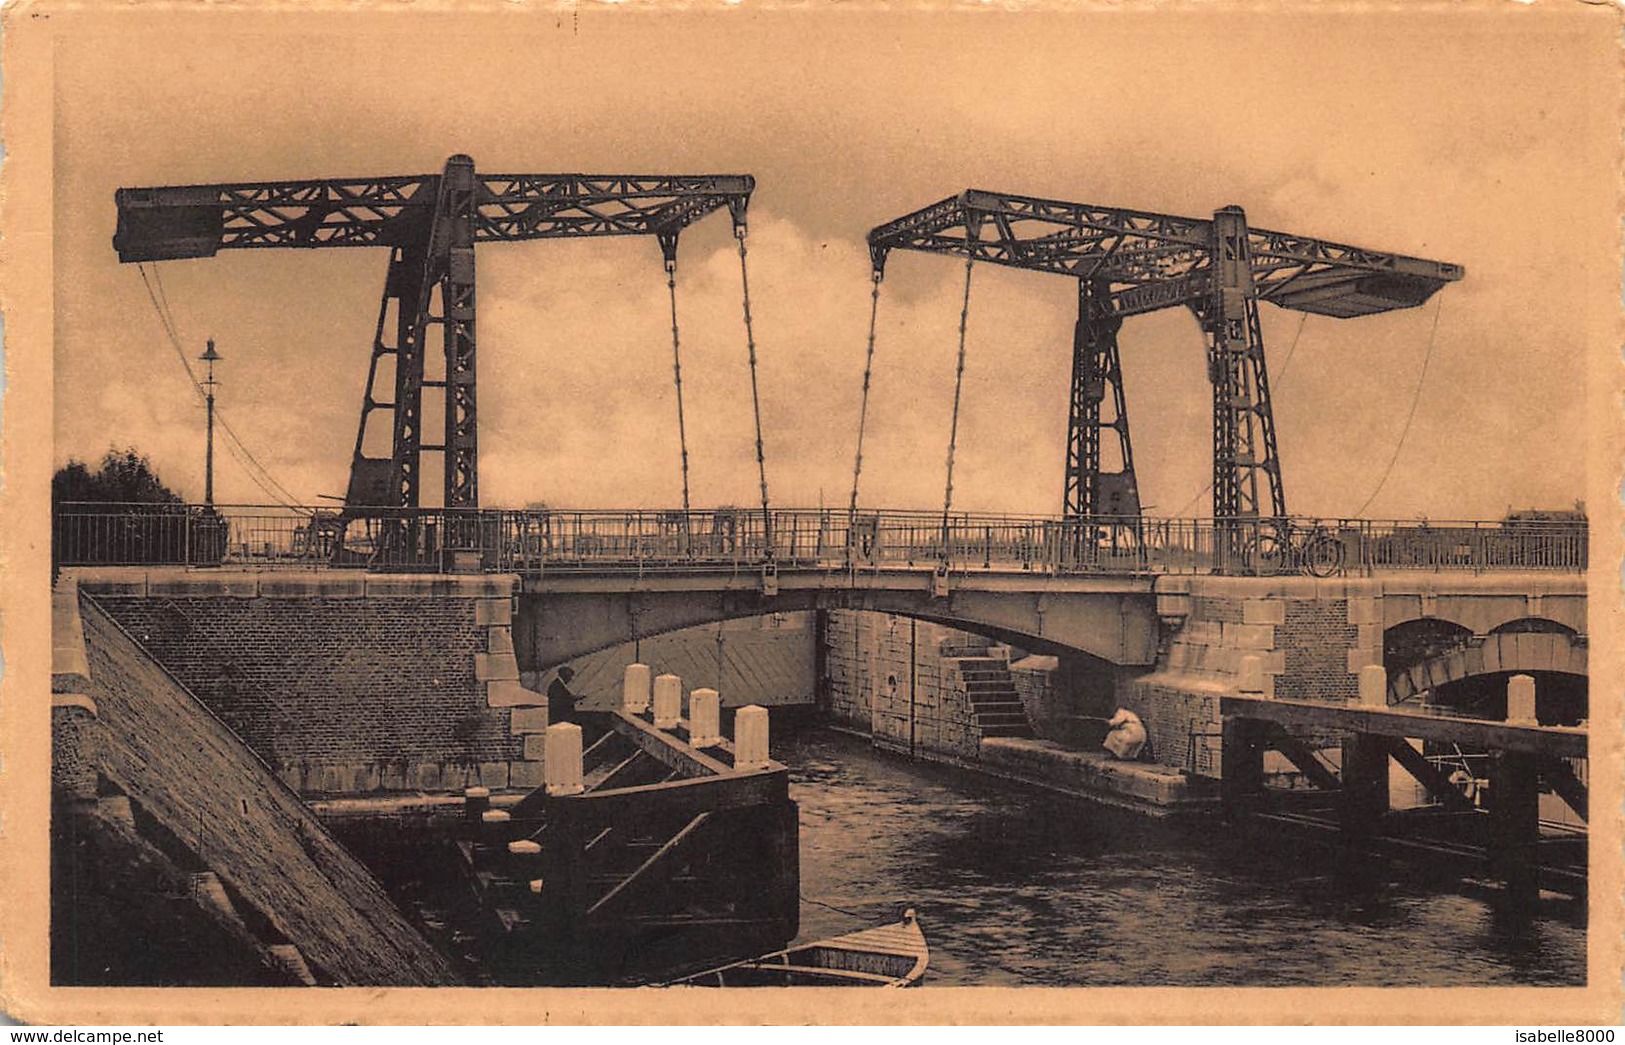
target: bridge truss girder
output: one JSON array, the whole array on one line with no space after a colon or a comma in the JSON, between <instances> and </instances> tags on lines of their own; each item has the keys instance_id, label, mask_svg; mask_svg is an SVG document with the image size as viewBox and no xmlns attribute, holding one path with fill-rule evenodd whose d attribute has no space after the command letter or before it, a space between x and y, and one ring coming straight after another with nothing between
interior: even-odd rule
<instances>
[{"instance_id":1,"label":"bridge truss girder","mask_svg":"<svg viewBox=\"0 0 1625 1045\"><path fill-rule=\"evenodd\" d=\"M674 258L677 236L686 226L723 207L741 227L755 181L748 175L680 175L478 174L469 156L451 156L442 174L120 189L115 196L119 220L113 243L123 263L211 257L223 249L387 247L390 253L346 495L346 506L419 507L423 453L443 455L443 507L478 507L475 245L480 243L625 235L655 236L668 263ZM442 443L424 442L423 389L440 389L445 407ZM391 417L390 457L367 457L369 424L378 410ZM443 328L444 376L425 378L429 328ZM394 363L393 389L381 390L381 361Z\"/></svg>"},{"instance_id":2,"label":"bridge truss girder","mask_svg":"<svg viewBox=\"0 0 1625 1045\"><path fill-rule=\"evenodd\" d=\"M881 273L893 249L949 254L995 264L1073 277L1079 281L1079 318L1075 336L1063 511L1068 517L1139 512L1115 333L1124 318L1172 307L1190 307L1208 336L1208 368L1213 390L1213 515L1217 518L1286 517L1258 305L1263 300L1285 308L1343 318L1420 305L1442 286L1463 277L1461 266L1248 227L1241 207L1227 207L1206 220L975 190L967 191L872 229L868 237L874 271ZM1109 423L1122 449L1122 471L1101 474L1101 402L1109 392L1117 408Z\"/></svg>"}]
</instances>

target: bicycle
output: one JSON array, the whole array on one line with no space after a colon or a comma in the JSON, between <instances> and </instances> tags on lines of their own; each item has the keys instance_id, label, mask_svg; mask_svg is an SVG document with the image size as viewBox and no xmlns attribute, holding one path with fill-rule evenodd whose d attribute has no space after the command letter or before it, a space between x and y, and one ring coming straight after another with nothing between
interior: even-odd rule
<instances>
[{"instance_id":1,"label":"bicycle","mask_svg":"<svg viewBox=\"0 0 1625 1045\"><path fill-rule=\"evenodd\" d=\"M1306 524L1285 520L1267 520L1258 523L1244 545L1244 561L1249 571L1258 576L1269 576L1297 572L1318 578L1328 578L1342 571L1346 558L1346 549L1342 541L1332 529L1318 519Z\"/></svg>"}]
</instances>

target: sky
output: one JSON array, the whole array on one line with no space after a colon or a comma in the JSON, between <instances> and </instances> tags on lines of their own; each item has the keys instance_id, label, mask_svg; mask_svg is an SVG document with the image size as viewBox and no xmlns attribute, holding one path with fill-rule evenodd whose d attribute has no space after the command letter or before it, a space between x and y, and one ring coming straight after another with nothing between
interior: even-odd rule
<instances>
[{"instance_id":1,"label":"sky","mask_svg":"<svg viewBox=\"0 0 1625 1045\"><path fill-rule=\"evenodd\" d=\"M851 490L869 300L868 228L969 187L1193 216L1240 204L1252 225L1462 264L1467 275L1422 307L1353 320L1261 309L1288 508L1305 515L1496 519L1509 507L1566 507L1586 495L1586 382L1606 344L1617 294L1617 23L1606 7L1506 4L1365 14L1280 6L1273 10L695 8L683 12L588 4L541 11L514 5L488 14L270 15L240 9L116 14L64 29L55 62L55 460L96 459L110 446L136 446L183 496L202 498L204 414L134 265L120 265L111 247L117 187L431 173L462 151L485 172L753 173L749 263L770 495L781 506L845 505ZM670 507L681 498L665 277L651 239L482 245L478 250L480 483L485 506ZM154 266L189 356L217 340L222 415L263 466L302 503L344 492L387 255L385 250L239 251ZM965 511L1060 511L1075 281L981 265L974 272L953 502ZM941 508L963 267L951 257L894 253L882 288L860 499L865 506ZM725 216L713 215L684 233L678 270L684 392L695 505L752 504L758 499L738 260ZM1211 440L1203 338L1186 310L1128 319L1119 336L1141 496L1150 514L1206 514ZM269 503L240 460L220 452L216 501Z\"/></svg>"}]
</instances>

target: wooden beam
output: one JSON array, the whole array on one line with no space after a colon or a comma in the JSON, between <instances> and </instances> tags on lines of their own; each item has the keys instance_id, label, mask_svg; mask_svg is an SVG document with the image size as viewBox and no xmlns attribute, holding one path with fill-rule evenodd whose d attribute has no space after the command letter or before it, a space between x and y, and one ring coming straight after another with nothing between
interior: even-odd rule
<instances>
[{"instance_id":1,"label":"wooden beam","mask_svg":"<svg viewBox=\"0 0 1625 1045\"><path fill-rule=\"evenodd\" d=\"M1221 801L1226 817L1251 811L1263 798L1263 763L1265 723L1253 719L1236 717L1224 719L1221 754Z\"/></svg>"},{"instance_id":2,"label":"wooden beam","mask_svg":"<svg viewBox=\"0 0 1625 1045\"><path fill-rule=\"evenodd\" d=\"M723 777L686 778L637 786L587 792L578 795L549 799L546 814L591 826L592 833L606 825L633 819L645 820L657 817L692 817L699 813L777 804L788 802L788 772L781 769L734 774Z\"/></svg>"},{"instance_id":3,"label":"wooden beam","mask_svg":"<svg viewBox=\"0 0 1625 1045\"><path fill-rule=\"evenodd\" d=\"M691 747L668 732L656 729L649 723L623 712L615 712L610 723L617 734L630 740L646 753L687 777L728 774L733 771L732 766L724 763L697 749Z\"/></svg>"},{"instance_id":4,"label":"wooden beam","mask_svg":"<svg viewBox=\"0 0 1625 1045\"><path fill-rule=\"evenodd\" d=\"M609 759L609 746L612 741L619 738L619 734L613 731L607 731L595 740L582 754L584 770L591 771Z\"/></svg>"},{"instance_id":5,"label":"wooden beam","mask_svg":"<svg viewBox=\"0 0 1625 1045\"><path fill-rule=\"evenodd\" d=\"M1430 796L1452 811L1469 811L1475 808L1474 803L1455 786L1442 771L1409 743L1406 738L1390 738L1392 755L1399 764L1426 789Z\"/></svg>"},{"instance_id":6,"label":"wooden beam","mask_svg":"<svg viewBox=\"0 0 1625 1045\"><path fill-rule=\"evenodd\" d=\"M1267 736L1268 745L1278 751L1296 766L1313 785L1321 790L1334 791L1340 788L1340 781L1320 760L1308 746L1278 727Z\"/></svg>"},{"instance_id":7,"label":"wooden beam","mask_svg":"<svg viewBox=\"0 0 1625 1045\"><path fill-rule=\"evenodd\" d=\"M1495 754L1490 765L1491 862L1507 889L1507 908L1498 913L1515 917L1532 909L1538 898L1539 880L1538 844L1540 840L1537 761L1525 752L1502 751Z\"/></svg>"},{"instance_id":8,"label":"wooden beam","mask_svg":"<svg viewBox=\"0 0 1625 1045\"><path fill-rule=\"evenodd\" d=\"M1227 719L1234 717L1269 721L1284 725L1335 729L1347 732L1447 741L1489 750L1515 751L1559 757L1587 757L1588 731L1578 727L1524 726L1495 721L1438 715L1394 708L1370 708L1240 694L1221 697L1221 714Z\"/></svg>"},{"instance_id":9,"label":"wooden beam","mask_svg":"<svg viewBox=\"0 0 1625 1045\"><path fill-rule=\"evenodd\" d=\"M1388 763L1390 743L1387 737L1370 734L1354 734L1345 736L1342 747L1342 768L1340 809L1342 829L1350 839L1362 839L1378 833L1381 820L1390 810Z\"/></svg>"},{"instance_id":10,"label":"wooden beam","mask_svg":"<svg viewBox=\"0 0 1625 1045\"><path fill-rule=\"evenodd\" d=\"M604 775L591 783L586 790L590 791L615 789L615 779L637 763L647 757L645 752L640 749L633 751L631 755L613 767Z\"/></svg>"},{"instance_id":11,"label":"wooden beam","mask_svg":"<svg viewBox=\"0 0 1625 1045\"><path fill-rule=\"evenodd\" d=\"M622 896L652 868L674 851L710 818L710 814L702 812L690 819L682 828L624 879L587 909L586 916L591 917L610 904L618 897Z\"/></svg>"},{"instance_id":12,"label":"wooden beam","mask_svg":"<svg viewBox=\"0 0 1625 1045\"><path fill-rule=\"evenodd\" d=\"M1540 771L1557 795L1583 820L1588 820L1588 787L1580 781L1569 764L1562 760L1554 758L1541 759Z\"/></svg>"}]
</instances>

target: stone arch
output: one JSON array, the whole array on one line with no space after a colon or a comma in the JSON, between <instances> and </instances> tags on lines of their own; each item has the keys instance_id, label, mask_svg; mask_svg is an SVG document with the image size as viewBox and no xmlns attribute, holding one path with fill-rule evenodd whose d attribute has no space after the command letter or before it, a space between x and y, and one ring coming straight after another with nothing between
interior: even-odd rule
<instances>
[{"instance_id":1,"label":"stone arch","mask_svg":"<svg viewBox=\"0 0 1625 1045\"><path fill-rule=\"evenodd\" d=\"M1573 627L1545 617L1531 616L1509 620L1491 629L1491 634L1558 634L1566 636L1572 641L1579 637L1579 632Z\"/></svg>"},{"instance_id":2,"label":"stone arch","mask_svg":"<svg viewBox=\"0 0 1625 1045\"><path fill-rule=\"evenodd\" d=\"M1468 645L1474 634L1472 628L1459 622L1438 617L1429 616L1411 619L1390 626L1383 632L1383 662L1391 680L1399 673L1419 664Z\"/></svg>"},{"instance_id":3,"label":"stone arch","mask_svg":"<svg viewBox=\"0 0 1625 1045\"><path fill-rule=\"evenodd\" d=\"M1572 632L1548 631L1495 632L1481 642L1470 640L1456 649L1436 653L1398 670L1390 670L1389 701L1397 703L1469 678L1501 674L1556 674L1584 677L1588 676L1586 647Z\"/></svg>"}]
</instances>

